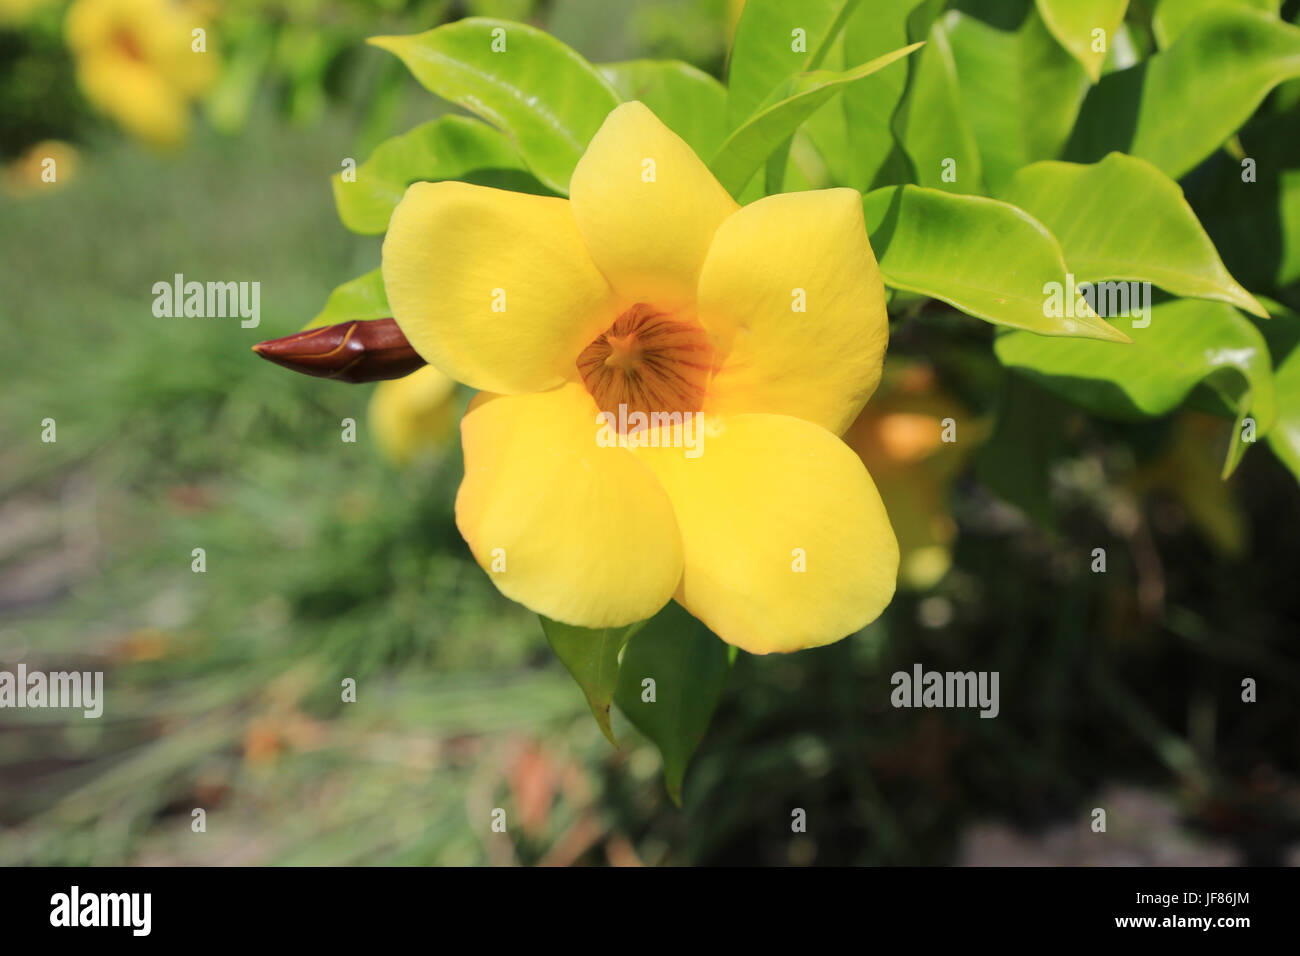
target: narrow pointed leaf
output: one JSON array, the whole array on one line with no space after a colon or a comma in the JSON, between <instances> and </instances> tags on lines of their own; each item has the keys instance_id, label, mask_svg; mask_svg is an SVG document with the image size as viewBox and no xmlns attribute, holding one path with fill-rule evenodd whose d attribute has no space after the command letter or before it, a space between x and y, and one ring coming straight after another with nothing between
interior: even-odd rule
<instances>
[{"instance_id":1,"label":"narrow pointed leaf","mask_svg":"<svg viewBox=\"0 0 1300 956\"><path fill-rule=\"evenodd\" d=\"M786 0L748 0L737 24L728 70L726 115L729 129L734 129L760 109L761 104L790 77L819 68L828 47L859 0L802 0L797 4Z\"/></svg>"},{"instance_id":2,"label":"narrow pointed leaf","mask_svg":"<svg viewBox=\"0 0 1300 956\"><path fill-rule=\"evenodd\" d=\"M566 195L573 168L609 112L619 103L618 95L600 73L580 55L545 32L520 23L484 18L466 18L418 35L374 37L368 42L397 54L424 87L488 121L509 136L537 179L556 192Z\"/></svg>"},{"instance_id":3,"label":"narrow pointed leaf","mask_svg":"<svg viewBox=\"0 0 1300 956\"><path fill-rule=\"evenodd\" d=\"M680 806L682 784L687 766L706 731L724 687L734 656L731 649L675 602L671 602L630 640L624 652L615 699L626 718L661 751L666 787L673 801ZM652 686L654 699L647 701Z\"/></svg>"},{"instance_id":4,"label":"narrow pointed leaf","mask_svg":"<svg viewBox=\"0 0 1300 956\"><path fill-rule=\"evenodd\" d=\"M1265 317L1263 307L1229 273L1176 182L1144 160L1116 153L1093 165L1041 161L1018 171L1002 198L1028 212L1048 227L1060 242L1067 265L1079 280L1125 279L1151 282L1176 295L1220 300Z\"/></svg>"},{"instance_id":5,"label":"narrow pointed leaf","mask_svg":"<svg viewBox=\"0 0 1300 956\"><path fill-rule=\"evenodd\" d=\"M1058 242L1040 222L1014 205L982 197L954 195L923 187L905 186L875 190L864 197L865 222L886 286L940 299L971 315L1001 325L1049 335L1090 337L1123 342L1124 335L1093 315L1058 317L1046 315L1047 283L1066 283L1066 266Z\"/></svg>"},{"instance_id":6,"label":"narrow pointed leaf","mask_svg":"<svg viewBox=\"0 0 1300 956\"><path fill-rule=\"evenodd\" d=\"M1244 451L1241 422L1247 414L1255 418L1257 435L1267 435L1276 417L1276 400L1269 351L1259 329L1233 308L1223 303L1194 299L1179 299L1153 307L1147 328L1133 327L1131 320L1121 320L1133 343L1122 347L1103 342L1058 340L1016 332L998 337L994 352L1005 365L1026 371L1048 388L1100 416L1126 421L1165 414L1182 404L1195 387L1203 383L1212 386L1236 411L1238 421L1224 473L1232 471Z\"/></svg>"},{"instance_id":7,"label":"narrow pointed leaf","mask_svg":"<svg viewBox=\"0 0 1300 956\"><path fill-rule=\"evenodd\" d=\"M643 626L643 622L620 628L589 629L560 623L539 615L543 630L553 650L583 691L593 715L602 732L612 745L618 745L610 723L610 711L618 681L620 655L629 638Z\"/></svg>"},{"instance_id":8,"label":"narrow pointed leaf","mask_svg":"<svg viewBox=\"0 0 1300 956\"><path fill-rule=\"evenodd\" d=\"M333 192L340 218L348 229L361 234L380 234L386 231L391 215L410 184L420 181L459 180L520 191L546 192L528 172L515 147L506 136L481 122L451 114L426 123L380 144L366 161L356 168L354 181L345 180L341 172L332 177Z\"/></svg>"},{"instance_id":9,"label":"narrow pointed leaf","mask_svg":"<svg viewBox=\"0 0 1300 956\"><path fill-rule=\"evenodd\" d=\"M876 73L846 88L843 93L842 107L845 116L849 143L848 159L852 167L846 183L862 191L870 190L896 149L891 122L907 83L907 72L900 70L889 70ZM908 14L916 7L916 0L875 0L859 5L847 21L843 33L844 65L852 67L907 44L909 40L907 29Z\"/></svg>"},{"instance_id":10,"label":"narrow pointed leaf","mask_svg":"<svg viewBox=\"0 0 1300 956\"><path fill-rule=\"evenodd\" d=\"M711 167L721 184L734 196L739 196L754 175L772 153L781 146L810 115L849 84L886 67L917 49L922 44L913 44L844 72L817 71L801 76L794 84L795 91L790 95L759 111L730 135L714 157Z\"/></svg>"}]
</instances>

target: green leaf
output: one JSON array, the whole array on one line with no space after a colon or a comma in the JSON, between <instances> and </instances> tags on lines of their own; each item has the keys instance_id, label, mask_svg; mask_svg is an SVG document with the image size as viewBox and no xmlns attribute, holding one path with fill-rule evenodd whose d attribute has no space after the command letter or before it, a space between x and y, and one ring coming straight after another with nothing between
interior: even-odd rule
<instances>
[{"instance_id":1,"label":"green leaf","mask_svg":"<svg viewBox=\"0 0 1300 956\"><path fill-rule=\"evenodd\" d=\"M566 196L572 171L589 142L619 99L605 78L576 52L543 31L515 22L469 17L420 34L371 38L369 42L398 55L424 87L490 122L509 136L532 172L549 188Z\"/></svg>"},{"instance_id":2,"label":"green leaf","mask_svg":"<svg viewBox=\"0 0 1300 956\"><path fill-rule=\"evenodd\" d=\"M1266 318L1263 308L1228 272L1177 183L1146 161L1115 152L1093 166L1050 161L1037 163L1018 171L1002 198L1036 217L1058 238L1068 267L1081 280L1121 279L1149 281L1175 295L1217 299Z\"/></svg>"},{"instance_id":3,"label":"green leaf","mask_svg":"<svg viewBox=\"0 0 1300 956\"><path fill-rule=\"evenodd\" d=\"M734 196L739 196L752 177L771 153L780 147L810 115L846 86L883 68L909 54L922 44L913 44L844 72L816 71L804 75L791 82L791 93L753 116L731 134L716 154L711 164L712 171L724 187Z\"/></svg>"},{"instance_id":4,"label":"green leaf","mask_svg":"<svg viewBox=\"0 0 1300 956\"><path fill-rule=\"evenodd\" d=\"M733 130L753 115L774 92L794 75L817 69L821 65L827 50L859 0L802 0L798 4L783 0L748 0L736 28L729 64L726 112L728 128Z\"/></svg>"},{"instance_id":5,"label":"green leaf","mask_svg":"<svg viewBox=\"0 0 1300 956\"><path fill-rule=\"evenodd\" d=\"M891 122L907 83L907 74L903 70L880 71L846 88L843 93L842 108L846 121L849 145L848 157L851 167L845 183L865 192L875 185L896 149ZM906 45L909 40L907 29L908 14L917 6L917 0L875 0L859 5L847 21L842 35L844 64L848 66L866 62L893 49Z\"/></svg>"},{"instance_id":6,"label":"green leaf","mask_svg":"<svg viewBox=\"0 0 1300 956\"><path fill-rule=\"evenodd\" d=\"M1268 348L1258 328L1229 305L1198 299L1180 299L1154 306L1147 327L1125 328L1134 342L1122 347L1103 342L1058 340L1016 332L1000 336L995 343L995 354L1006 365L1024 370L1048 388L1102 417L1131 421L1165 414L1180 406L1194 388L1205 382L1237 410L1236 437L1241 438L1241 421L1249 414L1255 417L1257 435L1267 435L1276 417L1275 393ZM1236 439L1230 445L1224 476L1233 471L1246 445Z\"/></svg>"},{"instance_id":7,"label":"green leaf","mask_svg":"<svg viewBox=\"0 0 1300 956\"><path fill-rule=\"evenodd\" d=\"M1277 403L1277 420L1267 436L1271 450L1300 482L1300 315L1278 303L1269 302L1269 307L1274 319L1268 323L1265 334L1275 362L1274 379Z\"/></svg>"},{"instance_id":8,"label":"green leaf","mask_svg":"<svg viewBox=\"0 0 1300 956\"><path fill-rule=\"evenodd\" d=\"M982 177L991 191L998 194L1015 171L1032 161L1057 158L1066 144L1090 85L1084 69L1055 41L1031 3L1023 3L1023 16L1014 30L1002 30L973 17L950 11L942 20L951 48L959 84L960 99L979 148Z\"/></svg>"},{"instance_id":9,"label":"green leaf","mask_svg":"<svg viewBox=\"0 0 1300 956\"><path fill-rule=\"evenodd\" d=\"M1173 178L1180 178L1223 144L1255 111L1269 91L1280 82L1300 75L1300 30L1265 14L1249 10L1219 9L1193 21L1168 49L1135 66L1106 75L1084 102L1066 158L1089 163L1112 151L1126 152L1148 160Z\"/></svg>"},{"instance_id":10,"label":"green leaf","mask_svg":"<svg viewBox=\"0 0 1300 956\"><path fill-rule=\"evenodd\" d=\"M599 70L625 100L640 100L701 157L709 157L715 154L726 135L726 90L716 79L688 64L677 61L655 60L635 60L599 66Z\"/></svg>"},{"instance_id":11,"label":"green leaf","mask_svg":"<svg viewBox=\"0 0 1300 956\"><path fill-rule=\"evenodd\" d=\"M1037 9L1044 23L1053 36L1084 68L1094 84L1099 79L1106 53L1124 18L1128 0L1036 0ZM1094 51L1093 34L1094 29L1104 29L1104 44L1100 51Z\"/></svg>"},{"instance_id":12,"label":"green leaf","mask_svg":"<svg viewBox=\"0 0 1300 956\"><path fill-rule=\"evenodd\" d=\"M1279 291L1300 281L1300 110L1285 114L1256 116L1238 135L1248 161L1244 163L1224 152L1218 152L1186 179L1187 197L1219 250L1228 269L1250 289Z\"/></svg>"},{"instance_id":13,"label":"green leaf","mask_svg":"<svg viewBox=\"0 0 1300 956\"><path fill-rule=\"evenodd\" d=\"M670 603L640 630L625 648L615 698L621 711L636 728L656 745L663 759L666 786L672 799L680 806L682 782L688 764L708 726L723 689L734 656L731 649L674 601ZM649 693L647 680L653 680L654 701L644 699Z\"/></svg>"},{"instance_id":14,"label":"green leaf","mask_svg":"<svg viewBox=\"0 0 1300 956\"><path fill-rule=\"evenodd\" d=\"M621 628L590 629L564 624L539 615L543 630L553 650L582 689L593 715L610 744L618 745L610 724L610 710L618 682L620 654L630 637L643 627L646 622L640 622Z\"/></svg>"},{"instance_id":15,"label":"green leaf","mask_svg":"<svg viewBox=\"0 0 1300 956\"><path fill-rule=\"evenodd\" d=\"M341 172L332 177L333 192L340 218L347 228L361 234L381 234L386 231L391 214L411 183L422 181L460 180L529 192L544 191L528 172L516 149L504 135L476 120L450 115L426 123L380 144L369 159L355 169L355 181L345 181Z\"/></svg>"},{"instance_id":16,"label":"green leaf","mask_svg":"<svg viewBox=\"0 0 1300 956\"><path fill-rule=\"evenodd\" d=\"M955 192L982 192L984 188L979 146L962 102L953 52L946 28L940 21L927 26L926 46L921 55L909 62L907 89L892 121L895 137L913 168L916 182L923 186ZM928 8L922 5L909 18L908 36L915 36L918 23L923 21ZM945 176L950 170L955 179L945 181Z\"/></svg>"},{"instance_id":17,"label":"green leaf","mask_svg":"<svg viewBox=\"0 0 1300 956\"><path fill-rule=\"evenodd\" d=\"M392 312L387 302L381 268L377 268L372 271L340 285L330 294L322 311L307 324L304 329L327 326L353 320L370 320L392 317Z\"/></svg>"},{"instance_id":18,"label":"green leaf","mask_svg":"<svg viewBox=\"0 0 1300 956\"><path fill-rule=\"evenodd\" d=\"M1095 316L1057 317L1046 315L1047 283L1066 283L1066 266L1058 242L1043 225L1023 210L1004 202L976 196L959 196L912 185L874 190L863 198L866 226L886 285L940 299L971 315L999 324L1047 335L1092 337L1123 342L1125 336Z\"/></svg>"},{"instance_id":19,"label":"green leaf","mask_svg":"<svg viewBox=\"0 0 1300 956\"><path fill-rule=\"evenodd\" d=\"M1277 16L1282 0L1158 0L1151 18L1152 33L1161 49L1168 48L1192 22L1205 14L1222 9L1252 9Z\"/></svg>"}]
</instances>

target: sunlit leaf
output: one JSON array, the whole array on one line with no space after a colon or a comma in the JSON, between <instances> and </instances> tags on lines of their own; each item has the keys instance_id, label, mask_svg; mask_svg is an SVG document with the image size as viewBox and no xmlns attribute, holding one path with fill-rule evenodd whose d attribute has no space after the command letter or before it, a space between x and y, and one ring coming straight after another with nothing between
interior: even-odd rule
<instances>
[{"instance_id":1,"label":"sunlit leaf","mask_svg":"<svg viewBox=\"0 0 1300 956\"><path fill-rule=\"evenodd\" d=\"M386 231L391 214L411 183L422 181L458 180L520 191L533 192L545 191L529 173L514 146L503 134L473 119L452 115L424 123L379 145L369 159L356 168L354 181L347 181L341 171L332 177L333 192L340 218L350 230L363 234L380 234Z\"/></svg>"},{"instance_id":2,"label":"sunlit leaf","mask_svg":"<svg viewBox=\"0 0 1300 956\"><path fill-rule=\"evenodd\" d=\"M372 271L340 285L331 292L321 312L305 325L304 329L327 326L352 320L370 320L390 317L392 313L387 301L381 269L377 268Z\"/></svg>"},{"instance_id":3,"label":"sunlit leaf","mask_svg":"<svg viewBox=\"0 0 1300 956\"><path fill-rule=\"evenodd\" d=\"M1263 337L1251 322L1227 304L1196 299L1180 299L1154 306L1145 329L1126 319L1122 323L1133 344L1121 346L1103 342L1059 340L1017 332L998 337L994 352L1004 364L1026 371L1048 388L1103 417L1126 420L1163 415L1182 404L1195 387L1205 382L1236 410L1238 422L1225 467L1225 475L1235 467L1245 449L1241 425L1247 414L1255 419L1257 436L1267 435L1277 414L1269 351Z\"/></svg>"},{"instance_id":4,"label":"sunlit leaf","mask_svg":"<svg viewBox=\"0 0 1300 956\"><path fill-rule=\"evenodd\" d=\"M726 117L729 129L734 129L760 109L761 105L792 76L820 68L831 42L859 0L802 0L798 4L785 0L750 0L745 5L736 29L728 70Z\"/></svg>"},{"instance_id":5,"label":"sunlit leaf","mask_svg":"<svg viewBox=\"0 0 1300 956\"><path fill-rule=\"evenodd\" d=\"M909 61L907 89L892 121L893 130L903 152L911 164L916 182L923 186L963 193L984 192L980 148L962 102L950 37L943 22L932 22L926 28L926 46L920 55ZM909 37L917 35L917 24L924 21L928 6L917 7L909 18L908 29Z\"/></svg>"},{"instance_id":6,"label":"sunlit leaf","mask_svg":"<svg viewBox=\"0 0 1300 956\"><path fill-rule=\"evenodd\" d=\"M659 749L664 763L665 784L672 799L680 805L684 773L709 724L727 678L733 657L730 648L675 602L671 602L634 635L624 650L615 699L626 718Z\"/></svg>"},{"instance_id":7,"label":"sunlit leaf","mask_svg":"<svg viewBox=\"0 0 1300 956\"><path fill-rule=\"evenodd\" d=\"M1053 36L1084 68L1094 83L1098 80L1109 47L1124 17L1129 0L1036 0L1036 5L1043 21ZM1099 39L1095 34L1096 30L1104 31Z\"/></svg>"},{"instance_id":8,"label":"sunlit leaf","mask_svg":"<svg viewBox=\"0 0 1300 956\"><path fill-rule=\"evenodd\" d=\"M524 24L484 18L468 18L416 35L375 37L368 42L397 54L424 87L490 122L509 136L532 173L551 190L566 195L573 168L609 112L619 103L619 97L598 70L570 48L547 33Z\"/></svg>"},{"instance_id":9,"label":"sunlit leaf","mask_svg":"<svg viewBox=\"0 0 1300 956\"><path fill-rule=\"evenodd\" d=\"M643 622L620 628L589 629L560 623L539 615L543 630L554 652L579 685L602 732L611 743L618 746L610 724L610 709L618 683L619 657L629 638L643 626Z\"/></svg>"},{"instance_id":10,"label":"sunlit leaf","mask_svg":"<svg viewBox=\"0 0 1300 956\"><path fill-rule=\"evenodd\" d=\"M955 11L946 14L941 21L950 43L964 114L974 133L980 153L980 168L986 185L996 195L1018 168L1037 160L1058 158L1067 141L1089 87L1088 75L1053 38L1031 3L1023 4L1023 19L1008 31ZM959 166L957 183L965 182Z\"/></svg>"},{"instance_id":11,"label":"sunlit leaf","mask_svg":"<svg viewBox=\"0 0 1300 956\"><path fill-rule=\"evenodd\" d=\"M994 323L1048 335L1094 337L1123 342L1125 336L1093 315L1047 316L1047 283L1066 283L1066 268L1059 244L1046 228L1026 212L1006 203L982 197L954 195L913 185L878 189L864 196L865 223L886 285L940 299L963 311Z\"/></svg>"},{"instance_id":12,"label":"sunlit leaf","mask_svg":"<svg viewBox=\"0 0 1300 956\"><path fill-rule=\"evenodd\" d=\"M1228 9L1213 11L1193 21L1170 48L1133 67L1105 76L1084 102L1066 157L1089 163L1112 151L1126 152L1147 159L1173 178L1179 178L1220 147L1254 112L1272 88L1283 81L1300 75L1300 29L1257 11Z\"/></svg>"},{"instance_id":13,"label":"sunlit leaf","mask_svg":"<svg viewBox=\"0 0 1300 956\"><path fill-rule=\"evenodd\" d=\"M751 178L774 150L778 149L810 115L847 85L886 67L917 49L921 44L913 44L846 71L814 71L792 81L789 95L762 110L745 122L729 136L713 159L710 167L722 185L734 196L740 195Z\"/></svg>"},{"instance_id":14,"label":"sunlit leaf","mask_svg":"<svg viewBox=\"0 0 1300 956\"><path fill-rule=\"evenodd\" d=\"M624 99L641 101L700 156L706 158L713 156L726 136L726 90L716 79L688 64L677 61L655 60L637 60L598 66L600 71Z\"/></svg>"},{"instance_id":15,"label":"sunlit leaf","mask_svg":"<svg viewBox=\"0 0 1300 956\"><path fill-rule=\"evenodd\" d=\"M1068 268L1080 280L1121 279L1148 281L1176 295L1218 299L1259 315L1265 314L1259 303L1231 277L1176 182L1146 161L1116 153L1091 166L1052 161L1037 163L1018 171L1002 198L1031 214L1049 228L1060 242Z\"/></svg>"},{"instance_id":16,"label":"sunlit leaf","mask_svg":"<svg viewBox=\"0 0 1300 956\"><path fill-rule=\"evenodd\" d=\"M846 183L863 192L879 184L878 179L896 148L891 121L907 82L905 70L880 71L846 88L843 93L842 108L846 121L849 144L849 173ZM865 62L909 43L907 24L908 15L917 5L917 0L875 0L859 5L849 18L842 33L844 65L851 66Z\"/></svg>"},{"instance_id":17,"label":"sunlit leaf","mask_svg":"<svg viewBox=\"0 0 1300 956\"><path fill-rule=\"evenodd\" d=\"M1225 8L1252 9L1277 16L1282 0L1157 0L1151 19L1152 32L1160 48L1168 48L1194 20L1208 13Z\"/></svg>"}]
</instances>

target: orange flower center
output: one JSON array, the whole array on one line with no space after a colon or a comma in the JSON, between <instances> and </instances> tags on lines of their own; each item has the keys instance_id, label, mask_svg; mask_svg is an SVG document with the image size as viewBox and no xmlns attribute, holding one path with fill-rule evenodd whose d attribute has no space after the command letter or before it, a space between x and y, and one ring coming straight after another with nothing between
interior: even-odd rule
<instances>
[{"instance_id":1,"label":"orange flower center","mask_svg":"<svg viewBox=\"0 0 1300 956\"><path fill-rule=\"evenodd\" d=\"M120 26L114 33L112 39L112 45L124 56L128 59L142 63L145 59L143 50L135 35L128 29Z\"/></svg>"},{"instance_id":2,"label":"orange flower center","mask_svg":"<svg viewBox=\"0 0 1300 956\"><path fill-rule=\"evenodd\" d=\"M708 335L695 321L682 321L645 303L637 303L618 317L615 322L580 353L577 366L584 383L600 410L617 414L621 404L629 411L650 413L696 412L702 408L714 353Z\"/></svg>"}]
</instances>

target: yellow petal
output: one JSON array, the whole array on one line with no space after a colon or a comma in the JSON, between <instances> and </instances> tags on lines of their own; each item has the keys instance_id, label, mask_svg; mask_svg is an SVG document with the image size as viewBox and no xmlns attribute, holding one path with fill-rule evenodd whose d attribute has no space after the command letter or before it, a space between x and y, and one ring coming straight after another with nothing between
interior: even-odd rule
<instances>
[{"instance_id":1,"label":"yellow petal","mask_svg":"<svg viewBox=\"0 0 1300 956\"><path fill-rule=\"evenodd\" d=\"M639 449L637 454L651 465L672 502L683 541L685 568L677 600L725 641L753 653L785 652L831 643L857 631L877 617L893 597L899 558L898 546L879 494L858 457L838 438L818 425L788 416L749 414L716 421L704 434L698 457L690 458L679 448Z\"/></svg>"},{"instance_id":2,"label":"yellow petal","mask_svg":"<svg viewBox=\"0 0 1300 956\"><path fill-rule=\"evenodd\" d=\"M433 366L426 366L402 378L378 383L369 404L369 419L376 442L384 455L395 464L403 467L422 452L447 444L454 431L454 405L455 383Z\"/></svg>"},{"instance_id":3,"label":"yellow petal","mask_svg":"<svg viewBox=\"0 0 1300 956\"><path fill-rule=\"evenodd\" d=\"M577 354L617 317L608 285L594 266L573 221L568 202L456 182L414 183L394 212L383 247L382 264L387 298L399 325L421 357L455 379L482 390L509 394L545 390L577 376Z\"/></svg>"},{"instance_id":4,"label":"yellow petal","mask_svg":"<svg viewBox=\"0 0 1300 956\"><path fill-rule=\"evenodd\" d=\"M592 628L621 626L652 617L673 595L683 572L681 542L669 500L646 465L626 448L598 446L597 406L581 385L568 384L549 392L520 396L478 395L461 422L466 474L456 501L456 521L477 560L504 595L534 611L565 623Z\"/></svg>"},{"instance_id":5,"label":"yellow petal","mask_svg":"<svg viewBox=\"0 0 1300 956\"><path fill-rule=\"evenodd\" d=\"M135 61L112 54L94 54L79 62L77 73L80 86L93 103L116 120L129 132L150 145L165 149L177 146L186 138L189 125L189 106L183 96L158 73Z\"/></svg>"},{"instance_id":6,"label":"yellow petal","mask_svg":"<svg viewBox=\"0 0 1300 956\"><path fill-rule=\"evenodd\" d=\"M699 273L717 227L738 207L691 148L640 102L628 102L611 111L574 171L570 190L574 217L597 265L626 303L647 302L663 309L677 309L693 303Z\"/></svg>"},{"instance_id":7,"label":"yellow petal","mask_svg":"<svg viewBox=\"0 0 1300 956\"><path fill-rule=\"evenodd\" d=\"M708 410L720 414L762 412L789 415L816 422L838 435L843 433L878 385L888 333L884 288L865 230L860 194L846 188L773 195L744 207L719 227L700 278L698 306L701 323L716 337L723 363L713 382Z\"/></svg>"}]
</instances>

